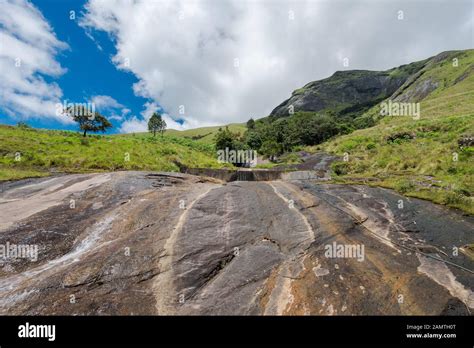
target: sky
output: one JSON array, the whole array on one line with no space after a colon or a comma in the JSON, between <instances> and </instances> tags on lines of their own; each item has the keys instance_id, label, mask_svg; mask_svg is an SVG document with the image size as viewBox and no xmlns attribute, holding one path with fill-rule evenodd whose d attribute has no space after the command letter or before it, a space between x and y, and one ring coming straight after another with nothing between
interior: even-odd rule
<instances>
[{"instance_id":1,"label":"sky","mask_svg":"<svg viewBox=\"0 0 474 348\"><path fill-rule=\"evenodd\" d=\"M155 112L161 112L169 128L184 129L246 121L250 118L265 117L275 107L290 96L292 91L312 81L328 77L336 71L354 69L383 70L432 56L446 50L474 48L474 0L421 0L417 1L381 0L147 0L140 1L112 0L0 0L0 124L15 124L23 120L34 127L75 130L78 126L61 112L61 106L70 103L94 103L96 109L114 124L109 133L125 133L146 131L148 118Z\"/></svg>"}]
</instances>

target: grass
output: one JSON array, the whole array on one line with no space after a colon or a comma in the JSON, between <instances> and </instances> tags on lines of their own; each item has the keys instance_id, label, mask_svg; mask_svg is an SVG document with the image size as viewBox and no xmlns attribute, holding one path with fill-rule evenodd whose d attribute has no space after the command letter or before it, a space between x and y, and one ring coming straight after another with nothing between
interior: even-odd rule
<instances>
[{"instance_id":1,"label":"grass","mask_svg":"<svg viewBox=\"0 0 474 348\"><path fill-rule=\"evenodd\" d=\"M165 134L194 140L199 143L207 144L209 145L214 143L214 138L219 128L226 126L213 126L215 127L204 127L187 130L182 131L176 130L166 130ZM243 124L230 124L228 126L229 130L235 133L243 134L246 130L246 126Z\"/></svg>"},{"instance_id":2,"label":"grass","mask_svg":"<svg viewBox=\"0 0 474 348\"><path fill-rule=\"evenodd\" d=\"M254 167L257 169L272 169L280 164L276 163L270 162L268 163L264 163L258 164Z\"/></svg>"},{"instance_id":3,"label":"grass","mask_svg":"<svg viewBox=\"0 0 474 348\"><path fill-rule=\"evenodd\" d=\"M302 94L307 90L304 87L302 88L300 88L293 91L292 93L293 97L294 95L298 95Z\"/></svg>"},{"instance_id":4,"label":"grass","mask_svg":"<svg viewBox=\"0 0 474 348\"><path fill-rule=\"evenodd\" d=\"M129 170L179 171L178 164L194 167L218 168L224 166L217 162L214 149L211 145L201 143L185 138L169 135L153 137L147 134L127 135L93 135L85 138L76 132L33 129L27 129L0 125L0 180L8 180L49 175L53 171L77 173L106 171Z\"/></svg>"},{"instance_id":5,"label":"grass","mask_svg":"<svg viewBox=\"0 0 474 348\"><path fill-rule=\"evenodd\" d=\"M373 107L362 116L377 119L376 126L337 137L316 147L305 148L311 152L322 150L339 155L349 154L349 161L337 161L333 163L334 181L344 183L361 183L390 188L408 196L426 199L474 214L474 147L459 148L458 141L462 136L474 136L474 49L460 52L451 52L445 60L428 63L422 70L418 81L406 88L414 88L428 79L438 83L438 87L421 101L421 118L417 120L406 116L379 118L380 104ZM185 131L167 130L163 139L160 135L155 138L146 133L104 136L90 136L86 138L75 132L41 130L4 126L0 126L0 180L6 180L49 175L51 171L72 172L89 172L123 170L151 170L178 171L178 163L190 167L218 168L228 166L217 162L213 145L214 137L220 127L205 127ZM243 124L231 124L228 129L242 134L246 128ZM290 153L284 160L289 163L297 163L299 159ZM409 66L394 69L391 74L405 74ZM258 165L259 168L271 168L278 164L269 163ZM458 58L459 66L453 67L452 58ZM21 155L18 160L14 159L17 152Z\"/></svg>"},{"instance_id":6,"label":"grass","mask_svg":"<svg viewBox=\"0 0 474 348\"><path fill-rule=\"evenodd\" d=\"M49 173L43 170L28 169L22 168L16 168L0 166L0 181L11 180L17 180L25 178L41 177L49 175Z\"/></svg>"},{"instance_id":7,"label":"grass","mask_svg":"<svg viewBox=\"0 0 474 348\"><path fill-rule=\"evenodd\" d=\"M420 102L421 118L417 120L404 116L383 118L376 126L356 131L348 135L337 137L319 146L320 149L343 156L346 152L349 156L348 162L340 161L334 163L335 181L350 183L366 180L367 184L391 188L405 195L429 200L474 214L474 147L459 148L458 141L461 137L474 134L474 74L472 70L474 63L474 49L459 53L454 53L446 60L430 66L422 75L423 79L429 78L439 83L438 88ZM453 67L450 61L457 56L459 60L459 67ZM457 80L467 71L472 71L461 81ZM315 152L316 148L307 148ZM373 108L369 113L375 113Z\"/></svg>"}]
</instances>

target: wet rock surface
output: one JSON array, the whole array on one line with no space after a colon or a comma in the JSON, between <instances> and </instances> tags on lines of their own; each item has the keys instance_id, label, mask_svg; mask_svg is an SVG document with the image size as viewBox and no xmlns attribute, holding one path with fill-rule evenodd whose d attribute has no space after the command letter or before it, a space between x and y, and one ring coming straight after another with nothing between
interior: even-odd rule
<instances>
[{"instance_id":1,"label":"wet rock surface","mask_svg":"<svg viewBox=\"0 0 474 348\"><path fill-rule=\"evenodd\" d=\"M421 200L406 198L388 190L357 185L336 185L314 180L236 181L227 183L191 175L175 173L117 172L103 174L69 175L3 184L0 200L0 245L38 245L37 260L19 257L0 258L0 314L126 315L143 314L317 315L416 314L470 315L474 307L474 263L462 247L474 243L474 218Z\"/></svg>"}]
</instances>

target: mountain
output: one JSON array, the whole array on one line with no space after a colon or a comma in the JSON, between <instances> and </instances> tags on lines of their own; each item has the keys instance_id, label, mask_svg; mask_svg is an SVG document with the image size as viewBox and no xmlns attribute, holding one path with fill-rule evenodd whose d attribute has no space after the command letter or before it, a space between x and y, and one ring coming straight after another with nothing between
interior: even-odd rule
<instances>
[{"instance_id":1,"label":"mountain","mask_svg":"<svg viewBox=\"0 0 474 348\"><path fill-rule=\"evenodd\" d=\"M286 100L279 105L271 112L270 116L275 118L289 116L292 105L294 112L302 111L313 112L323 112L332 111L340 115L345 115L353 113L359 114L361 111L366 109L389 97L402 87L407 81L424 67L429 60L421 61L405 65L385 71L350 70L346 71L337 71L330 77L322 80L310 82L303 87L294 91L289 99Z\"/></svg>"},{"instance_id":2,"label":"mountain","mask_svg":"<svg viewBox=\"0 0 474 348\"><path fill-rule=\"evenodd\" d=\"M474 213L474 49L443 52L433 57L380 72L359 70L337 72L328 78L308 83L304 87L293 92L291 97L275 108L269 116L258 120L248 136L247 144L251 147L256 146L260 154L281 156L282 161L292 151L316 152L322 150L342 158L333 162L334 180L349 183L360 182L394 189L405 195L427 199ZM292 105L294 113L289 113Z\"/></svg>"},{"instance_id":3,"label":"mountain","mask_svg":"<svg viewBox=\"0 0 474 348\"><path fill-rule=\"evenodd\" d=\"M376 124L372 127L355 131L349 134L335 137L313 149L322 150L339 155L347 154L348 161L340 161L333 164L337 179L345 182L362 181L395 189L405 195L427 199L474 213L474 49L444 52L427 60L422 67L410 76L390 97L393 103L419 103L419 117L380 116L380 105L375 106L360 117L376 120Z\"/></svg>"},{"instance_id":4,"label":"mountain","mask_svg":"<svg viewBox=\"0 0 474 348\"><path fill-rule=\"evenodd\" d=\"M354 119L363 115L372 107L387 99L398 102L419 102L434 93L438 93L451 85L459 83L474 73L474 67L470 65L464 67L460 64L460 60L472 54L472 49L462 51L447 51L430 58L383 71L351 70L335 72L331 77L322 80L310 82L303 87L294 91L290 97L275 108L270 114L271 119L291 116L290 110L297 112L311 112L326 113L331 112L337 118ZM445 69L450 66L454 69Z\"/></svg>"}]
</instances>

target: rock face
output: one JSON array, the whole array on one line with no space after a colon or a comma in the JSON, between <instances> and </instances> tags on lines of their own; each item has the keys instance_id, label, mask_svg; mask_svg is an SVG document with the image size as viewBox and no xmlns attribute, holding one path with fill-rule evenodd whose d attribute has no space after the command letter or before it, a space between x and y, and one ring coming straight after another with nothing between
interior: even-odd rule
<instances>
[{"instance_id":1,"label":"rock face","mask_svg":"<svg viewBox=\"0 0 474 348\"><path fill-rule=\"evenodd\" d=\"M295 112L301 111L312 112L332 112L337 116L342 116L353 113L355 117L359 116L370 107L388 98L398 102L418 102L425 98L443 83L432 72L444 64L452 64L453 59L460 56L464 51L446 51L428 59L404 65L384 71L376 71L356 70L338 71L328 78L311 82L301 88L294 91L291 97L280 104L271 112L270 116L276 118L290 116L290 108ZM461 81L474 71L472 65L454 82L457 83Z\"/></svg>"},{"instance_id":2,"label":"rock face","mask_svg":"<svg viewBox=\"0 0 474 348\"><path fill-rule=\"evenodd\" d=\"M290 106L293 106L294 111L310 111L315 112L325 110L330 110L338 112L347 112L358 107L370 106L387 98L395 92L405 81L408 76L404 75L398 76L391 76L389 71L385 72L358 70L351 70L349 71L339 71L335 73L330 77L322 80L309 83L302 88L293 92L292 96L278 106L271 112L271 116L280 117L289 116Z\"/></svg>"},{"instance_id":3,"label":"rock face","mask_svg":"<svg viewBox=\"0 0 474 348\"><path fill-rule=\"evenodd\" d=\"M388 190L370 187L316 183L312 180L238 181L227 183L191 175L171 173L118 172L105 174L69 175L45 179L25 180L2 186L0 217L0 245L38 245L38 254L36 260L14 257L0 258L0 314L106 315L163 314L290 315L443 314L469 314L474 308L474 278L470 272L474 267L474 262L463 250L474 243L474 219L425 201L403 197ZM306 166L325 168L324 156L319 164L307 160ZM450 254L454 245L461 250L457 256Z\"/></svg>"}]
</instances>

